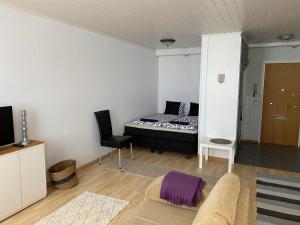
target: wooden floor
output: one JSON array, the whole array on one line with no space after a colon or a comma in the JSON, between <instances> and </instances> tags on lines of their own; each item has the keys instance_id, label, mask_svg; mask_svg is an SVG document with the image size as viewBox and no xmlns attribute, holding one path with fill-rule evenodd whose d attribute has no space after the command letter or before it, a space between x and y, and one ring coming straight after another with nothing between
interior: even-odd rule
<instances>
[{"instance_id":1,"label":"wooden floor","mask_svg":"<svg viewBox=\"0 0 300 225\"><path fill-rule=\"evenodd\" d=\"M112 225L120 224L128 214L142 202L145 189L152 180L151 178L110 170L105 169L105 165L112 163L112 159L109 155L103 161L102 165L95 164L82 170L78 173L80 184L69 190L55 190L51 188L48 191L48 196L44 199L2 222L1 225L29 225L33 224L42 218L65 204L73 198L85 191L95 192L117 198L124 199L130 201L130 205L113 221ZM198 160L196 156L190 160L186 159L184 155L173 153L163 153L161 156L156 153L152 153L147 149L134 149L135 160L140 161L177 169L194 172L199 172L213 176L221 176L227 172L227 162L224 160L219 160L213 159L205 163L203 169L198 169ZM242 183L242 188L250 188L250 195L249 225L256 224L256 210L255 187L255 175L256 171L265 172L269 173L294 177L300 177L300 174L282 171L278 171L250 166L235 164L233 172L239 175ZM129 151L123 150L123 158L130 159ZM113 158L117 157L115 152Z\"/></svg>"}]
</instances>

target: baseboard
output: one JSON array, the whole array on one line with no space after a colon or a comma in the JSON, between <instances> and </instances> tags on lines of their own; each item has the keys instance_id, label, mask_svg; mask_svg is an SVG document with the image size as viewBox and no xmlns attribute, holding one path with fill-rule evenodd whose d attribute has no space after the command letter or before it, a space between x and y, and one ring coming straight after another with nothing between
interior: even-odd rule
<instances>
[{"instance_id":1,"label":"baseboard","mask_svg":"<svg viewBox=\"0 0 300 225\"><path fill-rule=\"evenodd\" d=\"M99 157L91 161L76 168L76 172L79 172L83 170L92 166L93 165L98 163L99 161ZM107 153L103 155L102 156L102 160L103 160L111 155L110 151L109 153ZM51 187L52 185L51 181L48 181L47 183L47 187ZM114 149L113 151L115 151Z\"/></svg>"},{"instance_id":2,"label":"baseboard","mask_svg":"<svg viewBox=\"0 0 300 225\"><path fill-rule=\"evenodd\" d=\"M76 167L76 172L79 172L85 169L90 167L95 164L97 164L99 161L99 157L87 163L82 165L77 168ZM208 156L209 160L217 161L221 161L226 162L228 161L228 159L216 157L214 156ZM103 155L102 156L102 160L103 160L108 157L110 157L111 153L110 152ZM47 183L47 187L51 187L52 185L51 181L48 181ZM112 150L115 151L117 150Z\"/></svg>"},{"instance_id":3,"label":"baseboard","mask_svg":"<svg viewBox=\"0 0 300 225\"><path fill-rule=\"evenodd\" d=\"M99 158L98 158L96 159L95 159L85 164L81 165L81 166L76 168L76 172L79 172L95 164L99 162ZM107 154L104 156L102 156L102 158L103 160L106 155L109 155Z\"/></svg>"},{"instance_id":4,"label":"baseboard","mask_svg":"<svg viewBox=\"0 0 300 225\"><path fill-rule=\"evenodd\" d=\"M259 141L255 140L242 139L241 138L240 143L247 143L258 144L258 142Z\"/></svg>"},{"instance_id":5,"label":"baseboard","mask_svg":"<svg viewBox=\"0 0 300 225\"><path fill-rule=\"evenodd\" d=\"M223 158L212 156L207 157L210 159L208 160L219 161L224 161L222 162L227 161L228 161L228 159L224 158Z\"/></svg>"},{"instance_id":6,"label":"baseboard","mask_svg":"<svg viewBox=\"0 0 300 225\"><path fill-rule=\"evenodd\" d=\"M76 172L79 172L93 165L98 163L99 161L99 157L91 161L76 168ZM110 151L109 153L107 153L103 155L102 156L102 160L107 159L105 158L110 157L111 153ZM115 149L111 151L113 151L113 152L117 150Z\"/></svg>"}]
</instances>

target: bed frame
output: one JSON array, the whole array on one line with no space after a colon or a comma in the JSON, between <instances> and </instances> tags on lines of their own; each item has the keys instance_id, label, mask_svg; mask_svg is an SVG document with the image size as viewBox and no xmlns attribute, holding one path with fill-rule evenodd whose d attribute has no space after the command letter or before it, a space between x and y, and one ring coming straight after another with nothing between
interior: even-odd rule
<instances>
[{"instance_id":1,"label":"bed frame","mask_svg":"<svg viewBox=\"0 0 300 225\"><path fill-rule=\"evenodd\" d=\"M139 145L150 148L152 153L157 149L159 154L162 154L163 150L167 150L179 152L186 154L188 159L190 159L192 155L197 154L198 134L185 133L181 132L175 132L159 130L149 129L138 128L127 126L125 127L124 135L129 135L133 137L133 143Z\"/></svg>"}]
</instances>

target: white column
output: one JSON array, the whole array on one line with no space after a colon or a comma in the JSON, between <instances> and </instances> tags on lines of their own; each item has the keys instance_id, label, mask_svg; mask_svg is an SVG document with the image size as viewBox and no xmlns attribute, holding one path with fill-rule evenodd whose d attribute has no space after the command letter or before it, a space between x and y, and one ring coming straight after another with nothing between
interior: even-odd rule
<instances>
[{"instance_id":1,"label":"white column","mask_svg":"<svg viewBox=\"0 0 300 225\"><path fill-rule=\"evenodd\" d=\"M199 152L199 168L202 168L203 166L203 148L201 144L200 143Z\"/></svg>"},{"instance_id":2,"label":"white column","mask_svg":"<svg viewBox=\"0 0 300 225\"><path fill-rule=\"evenodd\" d=\"M203 150L204 149L200 147L201 145L200 143L203 138L204 140L205 134L205 124L206 104L206 82L207 78L208 54L208 37L204 35L201 38L201 54L200 61L201 59L200 66L200 72L199 77L200 75L199 96L199 107L198 128L198 144L199 148L198 150L198 154L200 154L199 159L202 162L198 164L201 169L202 168Z\"/></svg>"}]
</instances>

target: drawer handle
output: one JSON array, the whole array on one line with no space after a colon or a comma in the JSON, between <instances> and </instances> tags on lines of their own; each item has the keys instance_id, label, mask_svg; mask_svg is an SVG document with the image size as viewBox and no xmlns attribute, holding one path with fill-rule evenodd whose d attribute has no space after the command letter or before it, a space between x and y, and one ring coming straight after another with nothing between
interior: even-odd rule
<instances>
[{"instance_id":1,"label":"drawer handle","mask_svg":"<svg viewBox=\"0 0 300 225\"><path fill-rule=\"evenodd\" d=\"M300 108L300 105L294 105L293 108L296 109Z\"/></svg>"}]
</instances>

